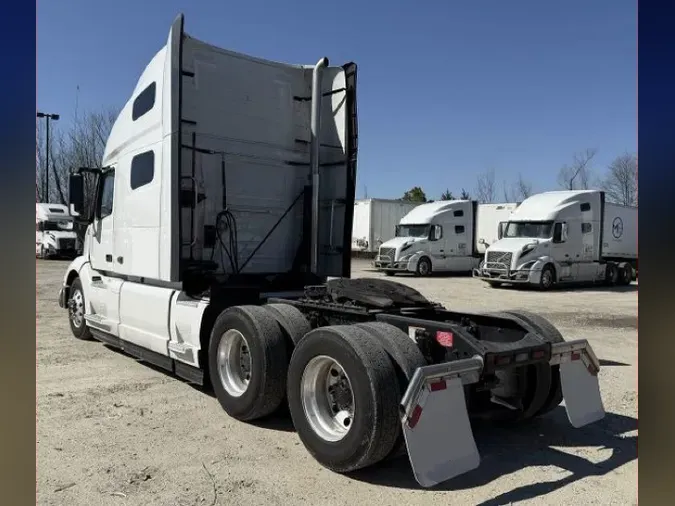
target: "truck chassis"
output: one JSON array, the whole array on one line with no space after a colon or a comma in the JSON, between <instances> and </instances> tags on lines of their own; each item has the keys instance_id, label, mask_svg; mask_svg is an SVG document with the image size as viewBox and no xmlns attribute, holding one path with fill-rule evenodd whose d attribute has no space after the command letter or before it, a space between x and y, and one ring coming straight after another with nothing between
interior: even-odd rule
<instances>
[{"instance_id":1,"label":"truck chassis","mask_svg":"<svg viewBox=\"0 0 675 506\"><path fill-rule=\"evenodd\" d=\"M480 459L471 429L472 419L520 422L548 413L564 401L571 425L581 427L605 416L598 383L599 363L587 340L566 341L553 325L538 315L518 310L489 314L454 312L432 302L410 287L384 279L334 279L323 285L308 286L298 296L245 296L245 305L233 305L231 297L208 300L215 317L202 319L200 369L138 346L91 326L84 312L84 293L78 278L68 275L59 294L59 305L69 310L71 330L80 340L94 338L161 367L193 383L211 385L224 411L240 421L251 421L272 414L285 402L303 445L320 464L338 473L351 472L407 452L416 481L426 488L479 467Z\"/></svg>"}]
</instances>

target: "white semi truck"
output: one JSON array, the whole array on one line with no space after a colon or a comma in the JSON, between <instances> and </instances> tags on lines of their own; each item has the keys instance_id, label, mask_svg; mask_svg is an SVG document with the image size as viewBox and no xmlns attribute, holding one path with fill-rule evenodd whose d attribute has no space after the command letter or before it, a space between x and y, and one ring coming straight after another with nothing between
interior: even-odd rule
<instances>
[{"instance_id":1,"label":"white semi truck","mask_svg":"<svg viewBox=\"0 0 675 506\"><path fill-rule=\"evenodd\" d=\"M379 270L389 275L397 273L414 273L419 276L425 276L435 272L470 272L477 267L488 246L498 238L499 224L505 222L517 207L517 203L491 204L479 204L475 201L467 200L449 200L422 204L410 211L397 225L394 237L380 246L374 265Z\"/></svg>"},{"instance_id":2,"label":"white semi truck","mask_svg":"<svg viewBox=\"0 0 675 506\"><path fill-rule=\"evenodd\" d=\"M523 311L490 314L450 312L409 287L383 279L350 279L351 239L357 156L356 65L330 66L324 57L314 66L275 63L220 49L185 34L182 14L173 24L166 44L152 59L113 126L100 168L79 168L70 177L70 213L88 224L83 254L66 267L58 303L67 310L72 334L79 339L95 338L199 385L211 385L226 414L246 422L269 415L286 402L301 442L321 465L342 473L372 465L407 449L414 475L423 486L430 486L477 467L480 460L469 423L472 416L520 421L545 414L564 402L572 425L579 427L605 416L598 384L599 363L586 340L567 341L543 318ZM83 214L83 171L99 180L92 216Z\"/></svg>"},{"instance_id":3,"label":"white semi truck","mask_svg":"<svg viewBox=\"0 0 675 506\"><path fill-rule=\"evenodd\" d=\"M77 236L74 230L74 222L73 217L69 214L68 207L62 204L44 203L36 203L36 257L44 259L57 257L74 258L77 256L78 244Z\"/></svg>"},{"instance_id":4,"label":"white semi truck","mask_svg":"<svg viewBox=\"0 0 675 506\"><path fill-rule=\"evenodd\" d=\"M482 264L473 272L475 276L494 286L505 284L532 285L546 291L557 284L576 283L601 283L612 286L630 284L636 275L638 263L637 236L637 208L624 206L606 202L604 192L596 190L554 191L534 195L525 200L512 215L505 227L501 228L501 238L487 249Z\"/></svg>"},{"instance_id":5,"label":"white semi truck","mask_svg":"<svg viewBox=\"0 0 675 506\"><path fill-rule=\"evenodd\" d=\"M352 251L371 254L377 253L380 245L394 236L396 226L401 218L421 203L400 200L379 199L364 199L355 201L353 220Z\"/></svg>"}]
</instances>

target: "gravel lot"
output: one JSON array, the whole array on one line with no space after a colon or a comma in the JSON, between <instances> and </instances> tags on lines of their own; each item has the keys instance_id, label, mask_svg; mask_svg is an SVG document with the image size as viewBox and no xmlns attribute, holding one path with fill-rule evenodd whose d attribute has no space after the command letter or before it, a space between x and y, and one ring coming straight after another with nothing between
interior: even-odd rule
<instances>
[{"instance_id":1,"label":"gravel lot","mask_svg":"<svg viewBox=\"0 0 675 506\"><path fill-rule=\"evenodd\" d=\"M77 342L70 334L65 312L58 307L57 292L67 261L38 261L37 302L37 459L37 500L40 505L77 505L350 504L445 504L490 505L518 503L541 504L637 504L637 285L622 289L577 289L543 293L489 288L479 281L464 277L396 278L450 308L471 310L530 309L550 318L568 339L588 337L604 366L600 376L607 417L598 424L577 430L570 426L563 408L517 429L476 427L475 436L483 459L480 468L430 491L418 488L405 457L351 476L336 475L317 464L302 446L286 415L251 426L229 418L211 395L96 342ZM376 276L362 260L354 263L354 276Z\"/></svg>"}]
</instances>

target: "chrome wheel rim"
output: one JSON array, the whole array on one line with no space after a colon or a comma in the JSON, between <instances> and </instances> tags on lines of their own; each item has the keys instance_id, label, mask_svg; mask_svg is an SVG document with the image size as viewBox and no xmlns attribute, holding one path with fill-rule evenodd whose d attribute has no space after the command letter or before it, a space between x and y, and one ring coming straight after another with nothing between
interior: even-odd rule
<instances>
[{"instance_id":1,"label":"chrome wheel rim","mask_svg":"<svg viewBox=\"0 0 675 506\"><path fill-rule=\"evenodd\" d=\"M82 293L79 289L72 293L69 306L70 316L73 325L78 328L81 327L84 317L84 298Z\"/></svg>"},{"instance_id":2,"label":"chrome wheel rim","mask_svg":"<svg viewBox=\"0 0 675 506\"><path fill-rule=\"evenodd\" d=\"M301 397L303 408L306 418L312 429L317 435L326 441L335 442L342 440L349 432L353 424L355 403L350 380L343 368L338 362L327 356L316 356L306 366L301 379Z\"/></svg>"},{"instance_id":3,"label":"chrome wheel rim","mask_svg":"<svg viewBox=\"0 0 675 506\"><path fill-rule=\"evenodd\" d=\"M218 346L217 357L217 363L220 380L223 387L230 396L235 397L239 397L245 393L248 387L251 377L251 359L249 346L245 338L241 332L235 329L230 329L224 333Z\"/></svg>"}]
</instances>

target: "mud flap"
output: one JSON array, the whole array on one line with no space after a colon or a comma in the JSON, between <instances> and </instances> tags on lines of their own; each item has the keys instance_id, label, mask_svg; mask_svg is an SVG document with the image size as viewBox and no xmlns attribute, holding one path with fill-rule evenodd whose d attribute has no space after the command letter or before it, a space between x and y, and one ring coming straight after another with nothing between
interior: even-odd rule
<instances>
[{"instance_id":1,"label":"mud flap","mask_svg":"<svg viewBox=\"0 0 675 506\"><path fill-rule=\"evenodd\" d=\"M567 342L557 343L552 346L552 352L551 365L559 364L562 388L567 414L572 426L579 428L598 421L605 417L605 413L599 386L598 373L600 369L599 363L587 339Z\"/></svg>"},{"instance_id":2,"label":"mud flap","mask_svg":"<svg viewBox=\"0 0 675 506\"><path fill-rule=\"evenodd\" d=\"M453 362L423 367L417 369L401 402L402 420L402 427L412 469L417 482L424 487L430 487L476 468L480 465L480 458L473 435L466 406L464 391L464 385L477 382L483 369L483 360L479 357Z\"/></svg>"}]
</instances>

